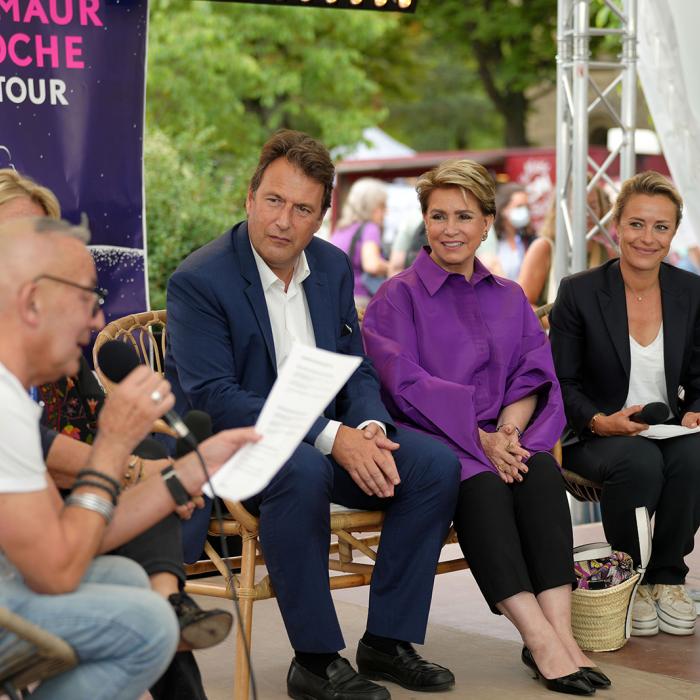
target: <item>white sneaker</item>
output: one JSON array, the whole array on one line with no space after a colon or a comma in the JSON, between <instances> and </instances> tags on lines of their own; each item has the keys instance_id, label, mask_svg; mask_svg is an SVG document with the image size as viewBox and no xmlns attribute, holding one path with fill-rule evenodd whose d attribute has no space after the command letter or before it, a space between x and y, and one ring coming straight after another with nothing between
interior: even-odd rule
<instances>
[{"instance_id":1,"label":"white sneaker","mask_svg":"<svg viewBox=\"0 0 700 700\"><path fill-rule=\"evenodd\" d=\"M643 584L638 587L633 604L632 613L631 636L649 636L656 635L659 631L659 620L655 601L652 596L650 586Z\"/></svg>"},{"instance_id":2,"label":"white sneaker","mask_svg":"<svg viewBox=\"0 0 700 700\"><path fill-rule=\"evenodd\" d=\"M689 635L694 633L696 614L695 604L688 594L684 585L677 585L655 584L652 589L651 595L655 602L659 621L659 628L664 632L675 635Z\"/></svg>"}]
</instances>

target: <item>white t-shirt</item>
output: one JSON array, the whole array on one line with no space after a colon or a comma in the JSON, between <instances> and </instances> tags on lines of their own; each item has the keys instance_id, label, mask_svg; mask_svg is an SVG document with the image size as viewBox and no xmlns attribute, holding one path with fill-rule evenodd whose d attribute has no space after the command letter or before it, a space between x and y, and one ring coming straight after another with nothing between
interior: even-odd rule
<instances>
[{"instance_id":1,"label":"white t-shirt","mask_svg":"<svg viewBox=\"0 0 700 700\"><path fill-rule=\"evenodd\" d=\"M645 405L649 403L660 402L669 405L666 386L663 338L664 340L663 322L656 337L648 346L641 346L630 334L630 378L628 394L625 404L625 408L635 405Z\"/></svg>"},{"instance_id":2,"label":"white t-shirt","mask_svg":"<svg viewBox=\"0 0 700 700\"><path fill-rule=\"evenodd\" d=\"M34 402L16 377L0 362L0 442L0 493L14 493L38 491L47 488L46 468L43 458L39 428L39 420L42 412L41 407Z\"/></svg>"}]
</instances>

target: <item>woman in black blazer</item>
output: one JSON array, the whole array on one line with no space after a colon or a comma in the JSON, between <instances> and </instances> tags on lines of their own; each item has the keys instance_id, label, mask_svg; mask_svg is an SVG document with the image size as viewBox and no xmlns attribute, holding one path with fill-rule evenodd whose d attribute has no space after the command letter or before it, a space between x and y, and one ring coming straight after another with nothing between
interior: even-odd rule
<instances>
[{"instance_id":1,"label":"woman in black blazer","mask_svg":"<svg viewBox=\"0 0 700 700\"><path fill-rule=\"evenodd\" d=\"M662 402L669 407L667 423L692 428L700 426L700 277L663 263L681 218L682 198L669 182L657 173L646 171L624 182L613 213L620 240L620 258L562 280L550 318L550 335L556 370L560 381L568 423L562 445L565 468L602 484L601 508L606 536L615 549L626 551L639 561L634 509L643 505L656 516L651 560L633 607L632 634L642 636L656 634L659 630L680 636L694 633L695 607L683 584L688 570L683 558L693 549L694 537L700 523L700 432L666 439L650 439L639 435L650 426L630 419L645 403Z\"/></svg>"}]
</instances>

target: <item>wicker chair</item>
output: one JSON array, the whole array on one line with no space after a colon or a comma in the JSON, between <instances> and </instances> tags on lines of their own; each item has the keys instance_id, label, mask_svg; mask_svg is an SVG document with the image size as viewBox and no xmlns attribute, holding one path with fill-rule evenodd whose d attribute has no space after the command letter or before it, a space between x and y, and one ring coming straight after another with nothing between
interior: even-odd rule
<instances>
[{"instance_id":1,"label":"wicker chair","mask_svg":"<svg viewBox=\"0 0 700 700\"><path fill-rule=\"evenodd\" d=\"M274 590L267 573L256 581L256 567L265 563L259 540L259 520L238 503L224 501L227 512L222 526L214 519L210 520L209 533L215 535L240 536L242 540L242 554L225 562L209 543L205 543L205 553L209 558L185 567L188 575L215 572L221 573L221 579L188 581L186 590L192 594L238 599L241 618L237 631L234 688L234 700L248 700L249 670L243 647L244 643L250 650L251 641L253 602L275 597ZM356 511L333 505L331 509L331 539L328 569L335 574L330 576L330 586L332 590L367 585L371 578L384 515L382 511ZM166 343L166 311L160 310L130 315L109 323L98 335L93 352L96 370L108 393L111 388L98 367L97 356L99 349L106 341L116 339L131 343L142 359L157 371L162 372ZM469 568L462 557L448 561L440 562L437 567L438 574ZM445 544L457 542L455 532L451 529ZM354 561L355 552L368 558L370 562ZM240 569L240 574L230 575L229 566L234 570Z\"/></svg>"},{"instance_id":2,"label":"wicker chair","mask_svg":"<svg viewBox=\"0 0 700 700\"><path fill-rule=\"evenodd\" d=\"M31 684L41 681L66 671L77 665L77 657L71 646L63 640L3 607L0 607L0 628L4 633L0 639L0 688L13 700L20 700L19 692Z\"/></svg>"},{"instance_id":3,"label":"wicker chair","mask_svg":"<svg viewBox=\"0 0 700 700\"><path fill-rule=\"evenodd\" d=\"M564 478L567 491L577 500L583 502L599 502L602 486L597 483L584 478L574 472L567 470L562 466L562 473ZM536 314L544 326L544 322L554 304L550 303L536 308ZM555 457L560 465L563 465L561 443L558 441L553 451Z\"/></svg>"}]
</instances>

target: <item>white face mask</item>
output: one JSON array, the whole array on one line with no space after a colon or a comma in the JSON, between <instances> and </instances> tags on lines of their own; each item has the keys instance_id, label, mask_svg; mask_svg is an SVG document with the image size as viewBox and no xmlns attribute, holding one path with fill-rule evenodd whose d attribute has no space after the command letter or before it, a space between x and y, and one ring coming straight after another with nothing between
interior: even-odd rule
<instances>
[{"instance_id":1,"label":"white face mask","mask_svg":"<svg viewBox=\"0 0 700 700\"><path fill-rule=\"evenodd\" d=\"M524 205L512 208L508 214L508 219L515 229L520 229L526 227L530 222L530 212L528 207Z\"/></svg>"}]
</instances>

